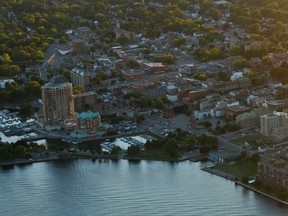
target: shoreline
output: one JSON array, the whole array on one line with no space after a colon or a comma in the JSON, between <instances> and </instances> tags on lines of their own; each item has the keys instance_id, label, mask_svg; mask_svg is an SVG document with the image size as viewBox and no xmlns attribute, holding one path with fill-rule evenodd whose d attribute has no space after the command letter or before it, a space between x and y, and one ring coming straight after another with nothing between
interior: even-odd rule
<instances>
[{"instance_id":1,"label":"shoreline","mask_svg":"<svg viewBox=\"0 0 288 216\"><path fill-rule=\"evenodd\" d=\"M122 159L127 160L138 161L145 160L156 161L177 162L181 162L186 160L158 159L147 158L131 157L119 157L119 155L77 155L73 154L69 155L65 154L61 154L63 155L60 155L48 158L41 159L27 160L14 161L4 162L0 162L0 166L6 166L23 165L36 163L53 161L69 159L75 160L82 159L86 159L91 160L95 159L120 160ZM214 166L210 166L208 167L200 168L200 170L207 172L211 174L216 175L223 178L234 182L236 184L234 185L239 185L245 188L265 196L268 198L273 199L273 200L285 205L288 205L288 202L284 201L257 189L241 182L237 181L237 177L219 170L213 169ZM189 161L189 158L185 159Z\"/></svg>"},{"instance_id":2,"label":"shoreline","mask_svg":"<svg viewBox=\"0 0 288 216\"><path fill-rule=\"evenodd\" d=\"M251 190L255 192L263 195L269 198L281 203L285 205L288 205L288 202L282 200L278 198L268 194L257 189L248 185L238 181L234 181L236 185L239 185L247 189Z\"/></svg>"},{"instance_id":3,"label":"shoreline","mask_svg":"<svg viewBox=\"0 0 288 216\"><path fill-rule=\"evenodd\" d=\"M237 177L235 176L213 168L215 166L210 166L212 167L205 167L200 170L202 170L211 174L213 174L226 179L232 181L237 185L243 186L242 187L250 190L260 194L280 203L286 205L288 205L288 202L280 199L271 195L268 194L255 188L241 182L237 180Z\"/></svg>"}]
</instances>

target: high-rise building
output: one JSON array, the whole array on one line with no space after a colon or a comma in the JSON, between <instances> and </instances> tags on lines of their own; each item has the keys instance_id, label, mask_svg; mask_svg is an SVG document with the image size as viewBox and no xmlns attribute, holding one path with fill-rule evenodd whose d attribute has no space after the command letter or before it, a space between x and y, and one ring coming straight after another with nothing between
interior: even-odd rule
<instances>
[{"instance_id":1,"label":"high-rise building","mask_svg":"<svg viewBox=\"0 0 288 216\"><path fill-rule=\"evenodd\" d=\"M257 170L257 180L258 180L263 183L263 184L268 185L274 188L277 188L281 190L288 191L288 163L283 160L269 160L263 159L258 163Z\"/></svg>"},{"instance_id":2,"label":"high-rise building","mask_svg":"<svg viewBox=\"0 0 288 216\"><path fill-rule=\"evenodd\" d=\"M90 83L90 77L89 73L87 73L84 69L78 68L73 68L71 72L71 79L74 86L80 86L84 88L85 89L87 88Z\"/></svg>"},{"instance_id":3,"label":"high-rise building","mask_svg":"<svg viewBox=\"0 0 288 216\"><path fill-rule=\"evenodd\" d=\"M260 133L265 136L269 136L274 137L279 139L282 138L286 137L288 134L288 117L287 113L283 112L273 112L273 113L265 115L260 116Z\"/></svg>"},{"instance_id":4,"label":"high-rise building","mask_svg":"<svg viewBox=\"0 0 288 216\"><path fill-rule=\"evenodd\" d=\"M46 84L41 88L42 92L43 111L44 123L50 125L60 124L67 120L74 118L74 108L73 93L72 84L68 82L63 76L57 75L52 78L50 82Z\"/></svg>"}]
</instances>

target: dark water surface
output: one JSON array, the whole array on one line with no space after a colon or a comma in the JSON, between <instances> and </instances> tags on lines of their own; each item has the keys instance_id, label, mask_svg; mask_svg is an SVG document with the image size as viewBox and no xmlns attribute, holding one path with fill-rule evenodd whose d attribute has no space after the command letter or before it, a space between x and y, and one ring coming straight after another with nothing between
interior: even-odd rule
<instances>
[{"instance_id":1,"label":"dark water surface","mask_svg":"<svg viewBox=\"0 0 288 216\"><path fill-rule=\"evenodd\" d=\"M166 215L225 216L241 215L278 216L288 216L288 208L270 199L236 185L232 182L200 170L201 163L184 162L178 163L151 161L130 162L126 160L112 161L70 160L35 164L23 166L14 166L14 168L5 170L0 168L0 216L7 216L59 216L82 215L119 216L139 216L146 215L153 216Z\"/></svg>"}]
</instances>

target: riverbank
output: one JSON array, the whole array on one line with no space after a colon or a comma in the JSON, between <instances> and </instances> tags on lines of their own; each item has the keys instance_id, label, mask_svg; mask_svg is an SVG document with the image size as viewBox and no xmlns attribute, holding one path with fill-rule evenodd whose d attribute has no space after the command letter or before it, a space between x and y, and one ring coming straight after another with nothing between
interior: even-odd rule
<instances>
[{"instance_id":1,"label":"riverbank","mask_svg":"<svg viewBox=\"0 0 288 216\"><path fill-rule=\"evenodd\" d=\"M224 172L220 170L215 169L214 166L208 166L210 167L205 167L200 170L202 170L218 176L235 182L235 184L239 185L243 187L251 190L255 192L263 195L269 198L279 202L283 204L288 205L288 202L287 202L269 194L264 192L257 189L252 186L248 185L237 180L238 178L237 176L229 174L229 173Z\"/></svg>"},{"instance_id":2,"label":"riverbank","mask_svg":"<svg viewBox=\"0 0 288 216\"><path fill-rule=\"evenodd\" d=\"M237 177L233 175L226 173L220 170L214 169L214 166L210 166L208 167L208 166L201 169L202 170L210 173L224 178L229 180L234 181Z\"/></svg>"},{"instance_id":3,"label":"riverbank","mask_svg":"<svg viewBox=\"0 0 288 216\"><path fill-rule=\"evenodd\" d=\"M21 160L16 160L10 161L0 162L0 166L6 166L21 165L37 163L44 162L53 161L61 159L57 156L53 156L53 157L38 159L24 160L25 159Z\"/></svg>"},{"instance_id":4,"label":"riverbank","mask_svg":"<svg viewBox=\"0 0 288 216\"><path fill-rule=\"evenodd\" d=\"M262 191L259 190L253 187L238 181L235 181L235 184L240 185L243 187L256 192L272 199L283 204L288 205L288 202L281 200Z\"/></svg>"}]
</instances>

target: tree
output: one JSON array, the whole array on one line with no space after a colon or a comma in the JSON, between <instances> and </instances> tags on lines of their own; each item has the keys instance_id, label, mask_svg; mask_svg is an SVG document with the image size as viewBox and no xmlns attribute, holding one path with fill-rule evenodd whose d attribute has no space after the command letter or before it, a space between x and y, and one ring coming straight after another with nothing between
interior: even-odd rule
<instances>
[{"instance_id":1,"label":"tree","mask_svg":"<svg viewBox=\"0 0 288 216\"><path fill-rule=\"evenodd\" d=\"M73 86L73 93L74 95L83 93L84 92L84 88L81 86Z\"/></svg>"},{"instance_id":2,"label":"tree","mask_svg":"<svg viewBox=\"0 0 288 216\"><path fill-rule=\"evenodd\" d=\"M26 90L28 94L33 95L39 97L40 97L41 93L41 86L38 81L29 81L29 82L25 84L25 90Z\"/></svg>"},{"instance_id":3,"label":"tree","mask_svg":"<svg viewBox=\"0 0 288 216\"><path fill-rule=\"evenodd\" d=\"M144 109L150 107L152 103L150 99L149 99L145 96L141 96L140 99L139 103L140 101L140 107Z\"/></svg>"},{"instance_id":4,"label":"tree","mask_svg":"<svg viewBox=\"0 0 288 216\"><path fill-rule=\"evenodd\" d=\"M112 147L111 154L113 154L117 155L121 150L122 149L118 146L113 145L115 146Z\"/></svg>"},{"instance_id":5,"label":"tree","mask_svg":"<svg viewBox=\"0 0 288 216\"><path fill-rule=\"evenodd\" d=\"M14 151L15 157L18 158L25 158L26 150L26 148L22 145L17 145Z\"/></svg>"},{"instance_id":6,"label":"tree","mask_svg":"<svg viewBox=\"0 0 288 216\"><path fill-rule=\"evenodd\" d=\"M221 18L221 12L217 9L214 8L210 10L210 17L217 21L218 20Z\"/></svg>"},{"instance_id":7,"label":"tree","mask_svg":"<svg viewBox=\"0 0 288 216\"><path fill-rule=\"evenodd\" d=\"M140 153L140 145L132 145L128 147L127 151L127 155L132 156L139 155Z\"/></svg>"},{"instance_id":8,"label":"tree","mask_svg":"<svg viewBox=\"0 0 288 216\"><path fill-rule=\"evenodd\" d=\"M251 64L248 60L244 59L242 60L235 60L232 65L235 70L239 70L246 67L251 67Z\"/></svg>"},{"instance_id":9,"label":"tree","mask_svg":"<svg viewBox=\"0 0 288 216\"><path fill-rule=\"evenodd\" d=\"M12 61L10 55L8 53L4 53L2 56L4 64L10 64Z\"/></svg>"},{"instance_id":10,"label":"tree","mask_svg":"<svg viewBox=\"0 0 288 216\"><path fill-rule=\"evenodd\" d=\"M218 48L214 47L216 48L211 48L208 52L208 56L210 60L212 60L219 59L223 57L223 55L222 51Z\"/></svg>"},{"instance_id":11,"label":"tree","mask_svg":"<svg viewBox=\"0 0 288 216\"><path fill-rule=\"evenodd\" d=\"M3 144L2 147L0 144L0 162L1 160L3 161L12 160L13 158L11 147L13 146L7 144Z\"/></svg>"},{"instance_id":12,"label":"tree","mask_svg":"<svg viewBox=\"0 0 288 216\"><path fill-rule=\"evenodd\" d=\"M19 115L22 116L31 116L33 113L33 109L31 105L30 104L26 104L26 105L21 106L19 111Z\"/></svg>"},{"instance_id":13,"label":"tree","mask_svg":"<svg viewBox=\"0 0 288 216\"><path fill-rule=\"evenodd\" d=\"M200 81L204 81L208 78L207 77L205 73L198 73L195 77L195 79L202 80Z\"/></svg>"},{"instance_id":14,"label":"tree","mask_svg":"<svg viewBox=\"0 0 288 216\"><path fill-rule=\"evenodd\" d=\"M143 115L139 115L138 117L137 115L136 122L139 123L140 123L145 120L145 116Z\"/></svg>"},{"instance_id":15,"label":"tree","mask_svg":"<svg viewBox=\"0 0 288 216\"><path fill-rule=\"evenodd\" d=\"M243 48L239 46L235 46L231 48L230 51L230 55L235 56L244 54L243 53Z\"/></svg>"},{"instance_id":16,"label":"tree","mask_svg":"<svg viewBox=\"0 0 288 216\"><path fill-rule=\"evenodd\" d=\"M170 157L175 157L178 155L177 152L178 145L177 147L177 141L175 139L171 139L165 143L164 150Z\"/></svg>"}]
</instances>

